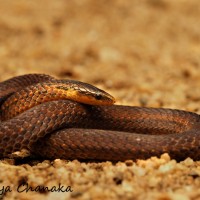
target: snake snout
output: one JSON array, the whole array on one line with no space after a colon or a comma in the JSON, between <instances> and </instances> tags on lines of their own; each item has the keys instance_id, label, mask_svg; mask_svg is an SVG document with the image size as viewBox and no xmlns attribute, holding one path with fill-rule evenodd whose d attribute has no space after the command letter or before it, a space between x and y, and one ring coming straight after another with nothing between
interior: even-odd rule
<instances>
[{"instance_id":1,"label":"snake snout","mask_svg":"<svg viewBox=\"0 0 200 200\"><path fill-rule=\"evenodd\" d=\"M111 105L115 103L115 101L114 97L104 91L102 91L100 92L95 94L95 99L99 102L100 102L101 105Z\"/></svg>"}]
</instances>

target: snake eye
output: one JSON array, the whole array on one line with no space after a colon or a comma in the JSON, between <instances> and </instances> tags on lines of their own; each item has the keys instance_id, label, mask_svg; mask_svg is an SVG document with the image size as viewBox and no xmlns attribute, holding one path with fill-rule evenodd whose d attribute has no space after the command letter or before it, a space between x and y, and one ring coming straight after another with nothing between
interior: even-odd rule
<instances>
[{"instance_id":1,"label":"snake eye","mask_svg":"<svg viewBox=\"0 0 200 200\"><path fill-rule=\"evenodd\" d=\"M102 99L102 95L101 94L97 94L95 97L95 99L100 100Z\"/></svg>"}]
</instances>

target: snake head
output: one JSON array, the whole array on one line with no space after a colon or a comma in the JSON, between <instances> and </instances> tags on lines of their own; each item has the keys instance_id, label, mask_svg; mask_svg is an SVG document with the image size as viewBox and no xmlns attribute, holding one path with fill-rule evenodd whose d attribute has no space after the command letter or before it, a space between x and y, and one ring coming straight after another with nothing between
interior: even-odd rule
<instances>
[{"instance_id":1,"label":"snake head","mask_svg":"<svg viewBox=\"0 0 200 200\"><path fill-rule=\"evenodd\" d=\"M73 80L65 80L60 83L62 84L56 87L65 91L63 92L66 94L66 98L72 100L82 103L86 104L95 105L111 105L115 103L115 98L106 92L94 86L87 83L82 82Z\"/></svg>"}]
</instances>

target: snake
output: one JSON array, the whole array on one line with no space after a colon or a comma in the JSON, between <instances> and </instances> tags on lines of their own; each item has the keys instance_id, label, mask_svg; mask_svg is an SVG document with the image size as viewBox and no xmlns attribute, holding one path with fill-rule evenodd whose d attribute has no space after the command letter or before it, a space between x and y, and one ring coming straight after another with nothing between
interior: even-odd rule
<instances>
[{"instance_id":1,"label":"snake","mask_svg":"<svg viewBox=\"0 0 200 200\"><path fill-rule=\"evenodd\" d=\"M181 110L165 108L158 108L118 105L114 104L116 99L106 92L90 84L74 80L59 80L49 75L41 74L26 74L11 78L0 83L0 158L6 158L12 156L14 152L25 149L29 151L32 156L48 159L64 159L71 160L76 159L80 160L119 161L143 159L147 159L153 156L159 157L164 153L168 153L170 157L179 161L183 160L189 157L195 160L200 159L200 115L192 112Z\"/></svg>"}]
</instances>

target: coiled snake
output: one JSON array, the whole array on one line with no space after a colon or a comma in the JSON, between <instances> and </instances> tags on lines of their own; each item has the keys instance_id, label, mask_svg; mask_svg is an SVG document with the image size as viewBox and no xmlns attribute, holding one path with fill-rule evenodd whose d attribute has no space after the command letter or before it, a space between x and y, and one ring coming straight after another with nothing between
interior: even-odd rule
<instances>
[{"instance_id":1,"label":"coiled snake","mask_svg":"<svg viewBox=\"0 0 200 200\"><path fill-rule=\"evenodd\" d=\"M91 85L77 81L67 80L57 80L50 76L38 74L29 74L10 79L0 83L1 122L0 127L0 158L7 157L14 152L23 149L28 149L32 154L46 158L52 159L56 158L71 159L88 159L122 161L128 159L145 159L154 156L159 156L163 153L167 152L173 158L180 160L190 157L196 160L200 158L200 116L194 113L185 111L159 108L150 108L113 105L115 99L107 93Z\"/></svg>"}]
</instances>

